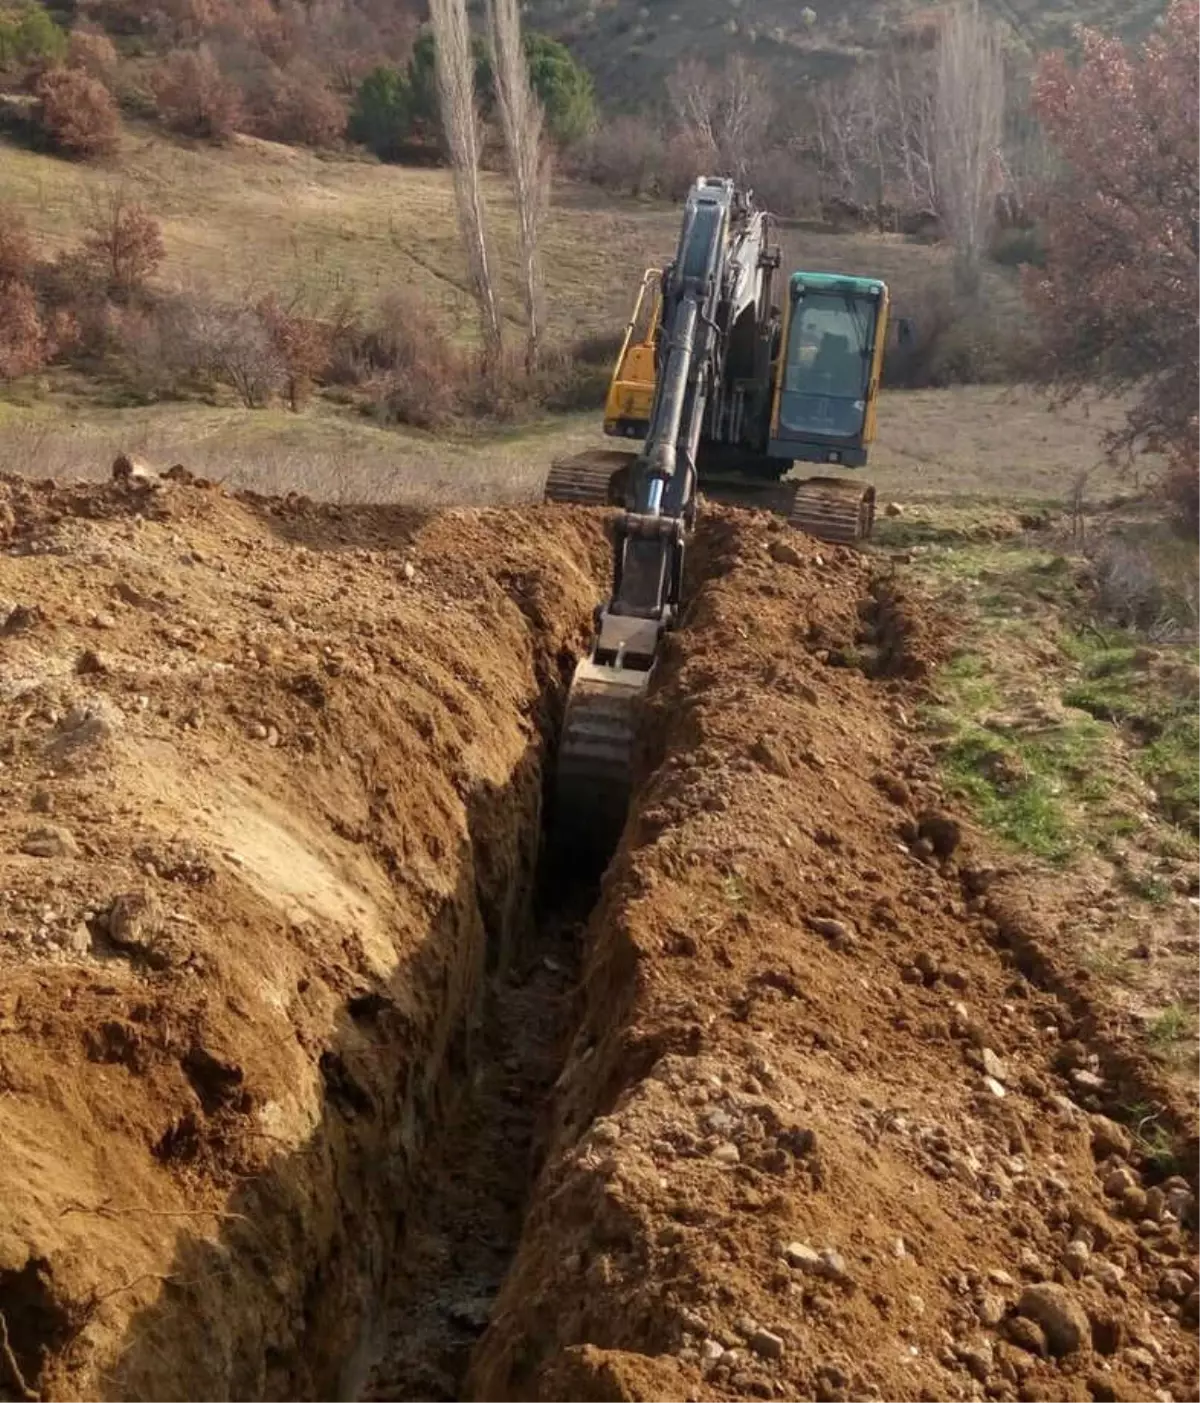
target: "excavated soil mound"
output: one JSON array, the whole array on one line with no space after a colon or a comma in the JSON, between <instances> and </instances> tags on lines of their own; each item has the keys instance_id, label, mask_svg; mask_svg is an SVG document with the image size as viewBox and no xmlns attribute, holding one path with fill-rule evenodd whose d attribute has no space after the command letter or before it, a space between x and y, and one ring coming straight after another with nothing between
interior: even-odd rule
<instances>
[{"instance_id":1,"label":"excavated soil mound","mask_svg":"<svg viewBox=\"0 0 1200 1403\"><path fill-rule=\"evenodd\" d=\"M1039 940L940 796L910 718L940 630L859 559L745 519L711 517L702 529L687 627L673 638L646 759L650 777L590 923L576 1035L551 1103L541 1172L516 1260L475 1355L468 1387L473 1398L614 1399L1187 1399L1196 1397L1196 1187L1140 1148L1127 1127L1139 1068L1047 939Z\"/></svg>"},{"instance_id":2,"label":"excavated soil mound","mask_svg":"<svg viewBox=\"0 0 1200 1403\"><path fill-rule=\"evenodd\" d=\"M538 845L544 743L609 562L600 523L565 511L451 513L437 517L232 498L185 478L149 479L134 471L102 489L0 480L0 1372L0 1397L332 1397L343 1388L403 1224L426 1131L467 1058L466 1040L489 969L502 968L526 918Z\"/></svg>"}]
</instances>

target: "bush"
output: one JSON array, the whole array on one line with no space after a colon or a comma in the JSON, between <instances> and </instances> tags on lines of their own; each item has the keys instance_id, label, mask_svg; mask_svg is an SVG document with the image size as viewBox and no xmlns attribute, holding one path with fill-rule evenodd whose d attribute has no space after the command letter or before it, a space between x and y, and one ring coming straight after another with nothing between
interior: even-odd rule
<instances>
[{"instance_id":1,"label":"bush","mask_svg":"<svg viewBox=\"0 0 1200 1403\"><path fill-rule=\"evenodd\" d=\"M652 196L661 192L663 136L647 118L621 115L597 126L570 154L570 169L578 176L608 189L634 196Z\"/></svg>"},{"instance_id":2,"label":"bush","mask_svg":"<svg viewBox=\"0 0 1200 1403\"><path fill-rule=\"evenodd\" d=\"M58 68L41 75L35 87L35 95L39 103L38 122L43 132L56 148L66 154L92 159L114 154L119 140L119 118L115 102L106 87L97 80L78 70Z\"/></svg>"},{"instance_id":3,"label":"bush","mask_svg":"<svg viewBox=\"0 0 1200 1403\"><path fill-rule=\"evenodd\" d=\"M0 12L0 68L16 65L51 64L61 62L66 55L68 44L67 36L40 4L27 4L13 12Z\"/></svg>"},{"instance_id":4,"label":"bush","mask_svg":"<svg viewBox=\"0 0 1200 1403\"><path fill-rule=\"evenodd\" d=\"M402 154L410 135L412 119L410 88L406 76L397 69L378 67L368 74L358 87L348 125L348 134L351 140L359 143L384 160L395 160Z\"/></svg>"},{"instance_id":5,"label":"bush","mask_svg":"<svg viewBox=\"0 0 1200 1403\"><path fill-rule=\"evenodd\" d=\"M0 287L6 287L12 284L28 282L35 264L34 246L23 217L15 210L0 206Z\"/></svg>"},{"instance_id":6,"label":"bush","mask_svg":"<svg viewBox=\"0 0 1200 1403\"><path fill-rule=\"evenodd\" d=\"M71 32L67 49L67 65L71 68L84 72L101 82L111 89L113 76L118 66L118 57L116 49L107 35L98 31L76 29Z\"/></svg>"},{"instance_id":7,"label":"bush","mask_svg":"<svg viewBox=\"0 0 1200 1403\"><path fill-rule=\"evenodd\" d=\"M1200 447L1197 443L1197 436L1200 431L1200 424L1194 416L1190 425L1190 442L1171 443L1167 452L1168 463L1159 485L1160 494L1181 526L1194 538L1200 527Z\"/></svg>"},{"instance_id":8,"label":"bush","mask_svg":"<svg viewBox=\"0 0 1200 1403\"><path fill-rule=\"evenodd\" d=\"M197 49L172 53L153 74L152 84L159 115L169 128L181 134L221 142L228 141L236 130L242 114L240 96L236 87L224 77L211 51L205 45Z\"/></svg>"},{"instance_id":9,"label":"bush","mask_svg":"<svg viewBox=\"0 0 1200 1403\"><path fill-rule=\"evenodd\" d=\"M320 148L332 147L345 135L347 124L347 111L343 102L326 84L318 69L306 62L298 61L283 69L272 68L266 82L262 110L256 114L254 125L255 133L271 140Z\"/></svg>"},{"instance_id":10,"label":"bush","mask_svg":"<svg viewBox=\"0 0 1200 1403\"><path fill-rule=\"evenodd\" d=\"M98 281L110 298L125 303L144 290L145 284L156 272L165 254L159 225L142 205L128 201L122 192L118 191L93 212L82 250L83 257L94 270Z\"/></svg>"},{"instance_id":11,"label":"bush","mask_svg":"<svg viewBox=\"0 0 1200 1403\"><path fill-rule=\"evenodd\" d=\"M532 90L543 106L548 131L555 140L564 145L581 140L594 126L597 114L594 84L588 71L578 64L565 46L543 34L531 31L524 35L524 48Z\"/></svg>"},{"instance_id":12,"label":"bush","mask_svg":"<svg viewBox=\"0 0 1200 1403\"><path fill-rule=\"evenodd\" d=\"M48 340L33 290L24 282L8 282L0 286L0 380L14 379L41 369L48 357Z\"/></svg>"},{"instance_id":13,"label":"bush","mask_svg":"<svg viewBox=\"0 0 1200 1403\"><path fill-rule=\"evenodd\" d=\"M1005 381L1025 374L1033 351L1022 329L1006 322L978 300L959 301L947 281L935 280L914 289L908 296L898 296L894 312L895 321L904 316L912 323L912 337L906 342L890 338L884 352L883 383L890 388L917 389Z\"/></svg>"},{"instance_id":14,"label":"bush","mask_svg":"<svg viewBox=\"0 0 1200 1403\"><path fill-rule=\"evenodd\" d=\"M296 413L310 396L313 384L324 371L330 356L331 330L313 318L307 317L283 306L273 294L259 303L257 312L266 329L283 370L284 390L289 406Z\"/></svg>"}]
</instances>

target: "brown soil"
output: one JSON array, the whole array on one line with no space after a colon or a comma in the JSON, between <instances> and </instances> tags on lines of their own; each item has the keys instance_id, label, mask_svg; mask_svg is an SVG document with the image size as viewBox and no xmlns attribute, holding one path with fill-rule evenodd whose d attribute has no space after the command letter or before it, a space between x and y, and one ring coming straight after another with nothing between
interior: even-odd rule
<instances>
[{"instance_id":1,"label":"brown soil","mask_svg":"<svg viewBox=\"0 0 1200 1403\"><path fill-rule=\"evenodd\" d=\"M1170 1096L1106 1023L1083 977L1058 964L1053 943L952 816L941 810L930 763L908 720L941 629L847 553L789 538L794 560L767 526L711 519L702 535L696 596L659 690L651 776L589 928L579 1024L553 1106L548 1156L513 1268L472 1365L473 1398L1098 1398L1195 1397L1195 1188L1147 1159L1103 1114L1128 1118L1129 1100ZM1030 1328L1042 1281L1065 1320ZM1186 1222L1160 1212L1158 1180ZM1174 1108L1176 1130L1193 1134L1187 1107Z\"/></svg>"},{"instance_id":2,"label":"brown soil","mask_svg":"<svg viewBox=\"0 0 1200 1403\"><path fill-rule=\"evenodd\" d=\"M0 1082L0 1397L743 1398L1195 1398L1194 1123L1106 1018L1106 1004L1029 909L940 799L910 717L944 629L862 561L745 515L710 513L696 547L687 627L671 640L647 729L644 791L599 896L550 871L534 910L544 744L608 564L599 522L556 509L424 516L257 500L135 478L98 489L0 485ZM1190 1183L1120 1126L1148 1102L1185 1147Z\"/></svg>"},{"instance_id":3,"label":"brown soil","mask_svg":"<svg viewBox=\"0 0 1200 1403\"><path fill-rule=\"evenodd\" d=\"M608 551L598 524L562 513L358 514L226 497L213 489L134 479L97 489L3 483L0 635L0 1309L11 1353L0 1353L0 1397L333 1397L355 1366L414 1186L425 1135L463 1071L487 971L507 969L526 921L538 843L542 742L573 651L584 635Z\"/></svg>"}]
</instances>

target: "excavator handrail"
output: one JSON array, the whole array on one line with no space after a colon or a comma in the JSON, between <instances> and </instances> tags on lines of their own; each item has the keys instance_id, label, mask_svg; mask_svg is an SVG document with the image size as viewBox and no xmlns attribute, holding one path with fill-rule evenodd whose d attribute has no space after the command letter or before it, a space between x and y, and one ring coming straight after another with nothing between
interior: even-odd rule
<instances>
[{"instance_id":1,"label":"excavator handrail","mask_svg":"<svg viewBox=\"0 0 1200 1403\"><path fill-rule=\"evenodd\" d=\"M631 314L626 326L620 350L614 368L614 376L618 375L623 364L634 334L643 302L648 288L652 282L657 285L661 282L662 268L647 267L643 272L643 276ZM644 341L640 344L653 345L657 339L657 317L651 316L651 336L649 341Z\"/></svg>"}]
</instances>

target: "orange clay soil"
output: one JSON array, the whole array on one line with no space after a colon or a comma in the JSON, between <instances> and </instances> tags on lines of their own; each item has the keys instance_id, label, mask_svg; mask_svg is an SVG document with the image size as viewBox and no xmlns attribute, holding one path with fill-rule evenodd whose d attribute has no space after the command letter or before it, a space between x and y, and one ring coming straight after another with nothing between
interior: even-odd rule
<instances>
[{"instance_id":1,"label":"orange clay soil","mask_svg":"<svg viewBox=\"0 0 1200 1403\"><path fill-rule=\"evenodd\" d=\"M709 512L694 547L687 626L671 640L647 719L643 784L625 840L597 895L557 870L535 893L545 746L609 567L601 517L558 509L424 515L255 499L136 475L100 488L0 483L0 1399L108 1397L1157 1399L1195 1397L1195 1184L1130 1134L1136 1105L1154 1101L1194 1174L1194 1122L1106 1021L1104 1002L940 797L911 719L945 629L866 562L748 514Z\"/></svg>"},{"instance_id":2,"label":"orange clay soil","mask_svg":"<svg viewBox=\"0 0 1200 1403\"><path fill-rule=\"evenodd\" d=\"M673 638L650 731L647 784L590 922L575 1036L554 1095L541 1172L515 1262L473 1359L468 1390L475 1399L1187 1399L1196 1397L1195 1184L1142 1157L1121 1118L1134 1103L1171 1094L1106 1027L1103 1005L955 818L944 811L910 716L942 631L861 560L756 520L710 517L700 533L687 626ZM1194 1176L1194 1123L1179 1106L1168 1113Z\"/></svg>"},{"instance_id":3,"label":"orange clay soil","mask_svg":"<svg viewBox=\"0 0 1200 1403\"><path fill-rule=\"evenodd\" d=\"M390 1262L426 1131L456 1074L487 966L503 966L525 918L538 845L543 739L570 660L585 635L609 554L600 522L559 510L415 515L230 498L204 486L134 477L99 488L0 481L0 1311L8 1343L0 1352L0 1397L332 1397L351 1362Z\"/></svg>"}]
</instances>

